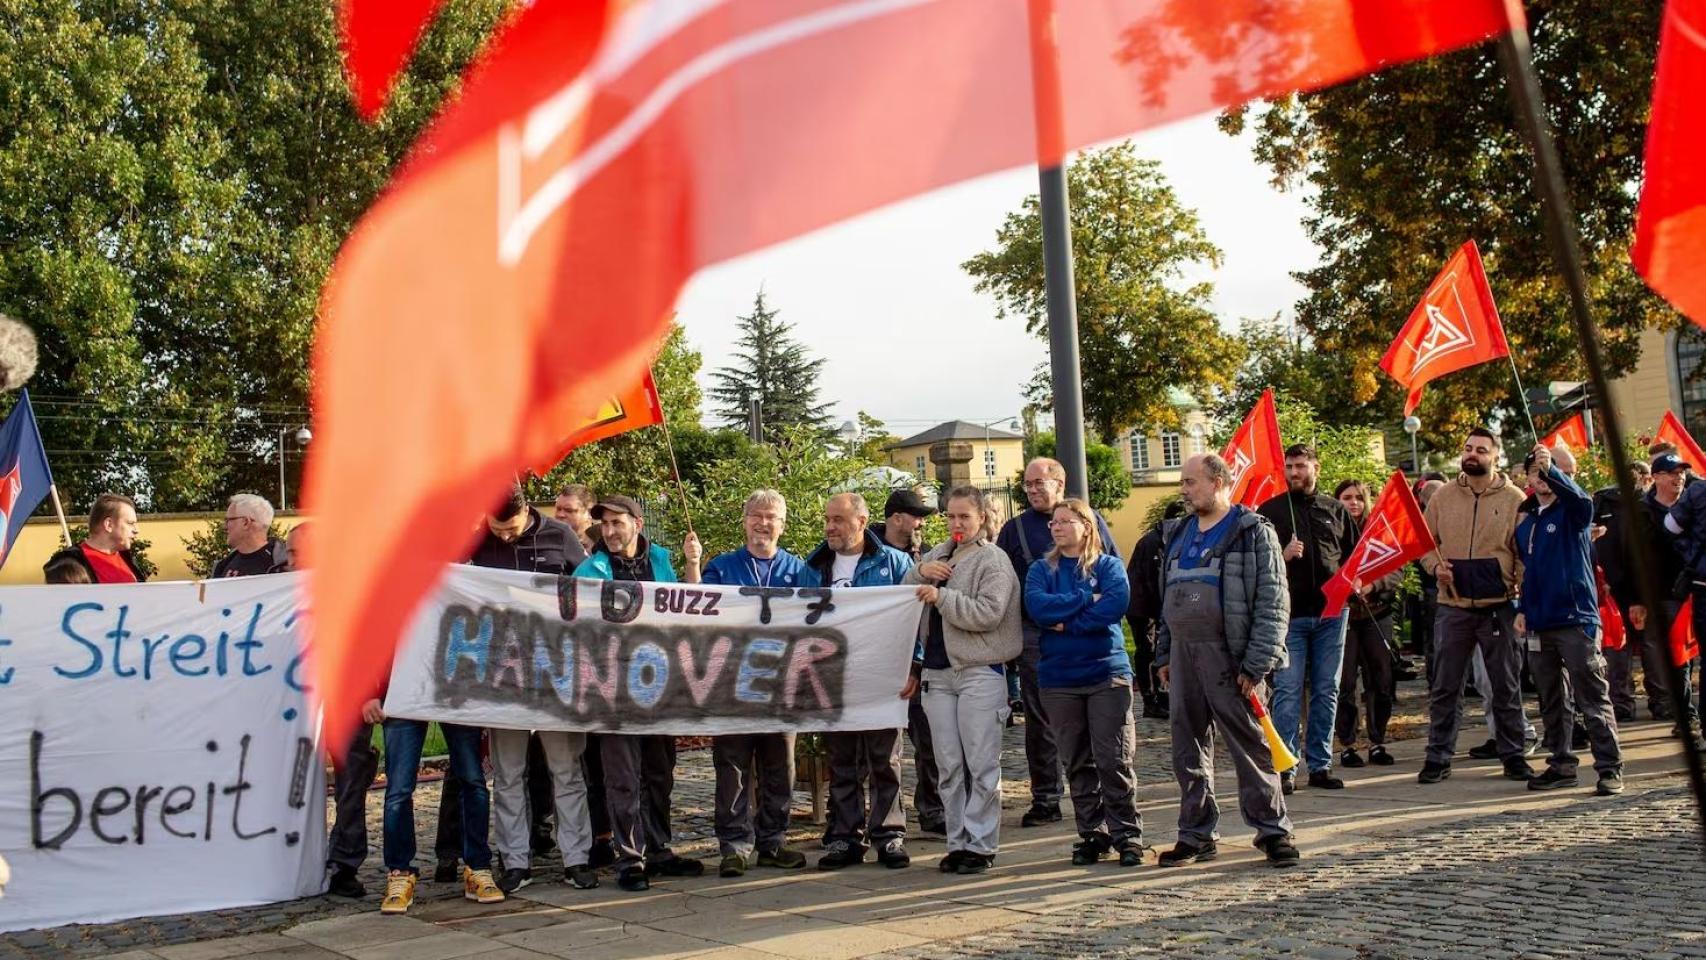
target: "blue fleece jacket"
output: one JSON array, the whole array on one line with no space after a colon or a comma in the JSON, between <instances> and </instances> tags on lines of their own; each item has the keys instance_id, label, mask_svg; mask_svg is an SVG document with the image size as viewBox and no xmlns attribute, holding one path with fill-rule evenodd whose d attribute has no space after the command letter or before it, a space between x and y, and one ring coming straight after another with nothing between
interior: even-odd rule
<instances>
[{"instance_id":1,"label":"blue fleece jacket","mask_svg":"<svg viewBox=\"0 0 1706 960\"><path fill-rule=\"evenodd\" d=\"M1544 478L1555 495L1554 502L1543 510L1530 511L1519 521L1515 531L1517 549L1524 566L1519 606L1529 630L1547 630L1580 627L1596 629L1600 623L1597 592L1593 569L1591 534L1594 513L1592 498L1553 465Z\"/></svg>"},{"instance_id":2,"label":"blue fleece jacket","mask_svg":"<svg viewBox=\"0 0 1706 960\"><path fill-rule=\"evenodd\" d=\"M1025 608L1042 628L1037 680L1041 688L1067 688L1100 685L1116 677L1133 677L1120 623L1129 604L1130 588L1127 575L1117 556L1102 553L1083 576L1076 558L1061 558L1056 566L1041 558L1028 569L1025 586ZM1052 629L1059 623L1065 630Z\"/></svg>"}]
</instances>

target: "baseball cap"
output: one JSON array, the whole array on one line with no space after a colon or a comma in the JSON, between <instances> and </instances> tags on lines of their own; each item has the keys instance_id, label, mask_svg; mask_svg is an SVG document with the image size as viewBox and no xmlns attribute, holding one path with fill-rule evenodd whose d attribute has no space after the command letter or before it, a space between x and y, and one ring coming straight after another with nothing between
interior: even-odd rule
<instances>
[{"instance_id":1,"label":"baseball cap","mask_svg":"<svg viewBox=\"0 0 1706 960\"><path fill-rule=\"evenodd\" d=\"M1692 465L1684 461L1676 455L1671 453L1663 453L1651 460L1650 471L1655 474L1662 473L1677 472L1691 468Z\"/></svg>"},{"instance_id":2,"label":"baseball cap","mask_svg":"<svg viewBox=\"0 0 1706 960\"><path fill-rule=\"evenodd\" d=\"M885 518L900 513L904 513L921 518L930 516L939 512L936 507L928 505L918 493L909 489L900 489L892 492L887 499L884 509Z\"/></svg>"},{"instance_id":3,"label":"baseball cap","mask_svg":"<svg viewBox=\"0 0 1706 960\"><path fill-rule=\"evenodd\" d=\"M589 512L592 518L596 520L602 520L607 512L625 513L638 519L643 519L643 508L636 500L624 495L613 495L602 498Z\"/></svg>"}]
</instances>

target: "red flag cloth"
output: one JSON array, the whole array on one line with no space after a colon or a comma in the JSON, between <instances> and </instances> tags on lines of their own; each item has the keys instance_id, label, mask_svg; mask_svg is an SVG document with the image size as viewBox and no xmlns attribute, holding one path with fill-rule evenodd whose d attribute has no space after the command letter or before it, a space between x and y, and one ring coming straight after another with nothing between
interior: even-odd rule
<instances>
[{"instance_id":1,"label":"red flag cloth","mask_svg":"<svg viewBox=\"0 0 1706 960\"><path fill-rule=\"evenodd\" d=\"M1509 349L1475 242L1470 239L1450 259L1434 279L1378 365L1409 391L1403 411L1408 417L1420 403L1425 383L1471 366L1509 355Z\"/></svg>"},{"instance_id":2,"label":"red flag cloth","mask_svg":"<svg viewBox=\"0 0 1706 960\"><path fill-rule=\"evenodd\" d=\"M1258 402L1250 411L1221 454L1232 471L1232 502L1253 508L1286 490L1286 484L1283 449L1272 388L1265 390Z\"/></svg>"},{"instance_id":3,"label":"red flag cloth","mask_svg":"<svg viewBox=\"0 0 1706 960\"><path fill-rule=\"evenodd\" d=\"M1338 617L1358 583L1367 584L1396 571L1435 548L1435 541L1423 517L1423 513L1402 471L1394 471L1367 517L1359 542L1339 569L1321 588L1327 601L1322 617Z\"/></svg>"},{"instance_id":4,"label":"red flag cloth","mask_svg":"<svg viewBox=\"0 0 1706 960\"><path fill-rule=\"evenodd\" d=\"M1540 443L1550 449L1561 445L1573 451L1585 451L1589 445L1583 414L1577 413L1566 420L1544 437Z\"/></svg>"},{"instance_id":5,"label":"red flag cloth","mask_svg":"<svg viewBox=\"0 0 1706 960\"><path fill-rule=\"evenodd\" d=\"M1234 0L1205 5L1162 0L948 0L563 0L522 4L343 247L325 289L315 345L315 434L304 500L324 531L310 551L317 688L326 707L326 741L344 742L358 695L384 671L400 629L517 465L542 462L562 444L561 422L543 411L587 410L639 377L665 335L675 297L694 271L946 184L1039 159L1033 90L1058 92L1058 103L1046 104L1051 155L1248 99L1324 85L1385 65L1476 42L1509 28L1503 0ZM1034 83L1032 6L1045 16L1050 83ZM350 65L363 90L388 90L390 54ZM343 0L350 30L381 30L382 20L356 15L378 0ZM353 51L375 39L358 31L347 38Z\"/></svg>"},{"instance_id":6,"label":"red flag cloth","mask_svg":"<svg viewBox=\"0 0 1706 960\"><path fill-rule=\"evenodd\" d=\"M1654 437L1656 442L1667 442L1676 446L1680 455L1698 472L1706 471L1706 454L1674 412L1667 410L1663 416Z\"/></svg>"},{"instance_id":7,"label":"red flag cloth","mask_svg":"<svg viewBox=\"0 0 1706 960\"><path fill-rule=\"evenodd\" d=\"M411 53L444 0L346 0L342 3L340 28L343 35L345 60L358 111L367 119L374 119L383 107L396 80L406 66Z\"/></svg>"},{"instance_id":8,"label":"red flag cloth","mask_svg":"<svg viewBox=\"0 0 1706 960\"><path fill-rule=\"evenodd\" d=\"M1706 325L1706 242L1706 119L1702 105L1706 103L1706 0L1667 0L1659 41L1652 106L1645 148L1644 180L1637 213L1635 242L1632 250L1633 262L1650 286L1698 324Z\"/></svg>"},{"instance_id":9,"label":"red flag cloth","mask_svg":"<svg viewBox=\"0 0 1706 960\"><path fill-rule=\"evenodd\" d=\"M576 418L565 439L554 454L540 461L532 471L542 477L574 449L633 430L662 423L664 418L653 375L648 371L637 385L606 400L593 415Z\"/></svg>"},{"instance_id":10,"label":"red flag cloth","mask_svg":"<svg viewBox=\"0 0 1706 960\"><path fill-rule=\"evenodd\" d=\"M1607 650L1621 650L1627 642L1627 628L1618 605L1611 595L1604 578L1603 570L1596 566L1595 570L1599 593L1598 609L1602 625L1602 646Z\"/></svg>"},{"instance_id":11,"label":"red flag cloth","mask_svg":"<svg viewBox=\"0 0 1706 960\"><path fill-rule=\"evenodd\" d=\"M1681 667L1700 655L1700 650L1693 626L1693 598L1689 597L1682 604L1671 625L1670 634L1670 644L1673 663Z\"/></svg>"}]
</instances>

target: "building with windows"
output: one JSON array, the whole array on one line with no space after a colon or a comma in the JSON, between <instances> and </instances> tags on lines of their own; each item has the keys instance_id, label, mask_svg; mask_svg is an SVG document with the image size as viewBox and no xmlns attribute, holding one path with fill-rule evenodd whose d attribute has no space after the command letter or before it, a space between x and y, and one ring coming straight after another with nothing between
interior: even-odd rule
<instances>
[{"instance_id":1,"label":"building with windows","mask_svg":"<svg viewBox=\"0 0 1706 960\"><path fill-rule=\"evenodd\" d=\"M1632 437L1652 435L1666 411L1674 411L1697 440L1706 438L1706 368L1701 364L1706 357L1706 331L1691 323L1685 322L1672 331L1645 330L1640 339L1640 359L1629 373L1611 383L1609 405L1621 416L1625 431Z\"/></svg>"},{"instance_id":2,"label":"building with windows","mask_svg":"<svg viewBox=\"0 0 1706 960\"><path fill-rule=\"evenodd\" d=\"M1208 452L1212 423L1198 403L1183 390L1171 390L1168 397L1180 414L1180 425L1163 428L1136 428L1118 440L1116 446L1135 486L1170 485L1178 483L1180 470L1185 459L1196 453Z\"/></svg>"},{"instance_id":3,"label":"building with windows","mask_svg":"<svg viewBox=\"0 0 1706 960\"><path fill-rule=\"evenodd\" d=\"M937 476L930 459L930 448L939 442L954 441L971 445L972 458L969 468L972 483L986 489L1005 490L1009 483L1024 468L1024 441L1022 435L990 425L960 421L948 421L886 447L890 465L911 474L921 482L936 482Z\"/></svg>"}]
</instances>

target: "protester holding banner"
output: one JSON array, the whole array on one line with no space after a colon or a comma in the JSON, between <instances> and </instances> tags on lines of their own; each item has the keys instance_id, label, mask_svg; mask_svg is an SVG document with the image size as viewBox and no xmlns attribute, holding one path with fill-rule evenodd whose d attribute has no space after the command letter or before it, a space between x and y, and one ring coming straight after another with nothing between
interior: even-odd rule
<instances>
[{"instance_id":1,"label":"protester holding banner","mask_svg":"<svg viewBox=\"0 0 1706 960\"><path fill-rule=\"evenodd\" d=\"M1056 506L1051 524L1055 547L1029 570L1025 593L1027 607L1042 628L1039 683L1066 765L1079 840L1072 853L1073 864L1093 865L1111 850L1117 851L1122 867L1142 864L1142 823L1135 805L1135 786L1132 763L1136 746L1132 714L1132 669L1119 623L1129 607L1130 587L1119 559L1100 552L1094 513L1085 501L1070 497Z\"/></svg>"},{"instance_id":2,"label":"protester holding banner","mask_svg":"<svg viewBox=\"0 0 1706 960\"><path fill-rule=\"evenodd\" d=\"M1546 770L1527 782L1530 790L1548 790L1577 785L1577 758L1571 751L1572 713L1584 718L1598 775L1597 793L1605 797L1623 792L1622 759L1601 650L1599 601L1591 550L1592 500L1555 463L1551 449L1538 444L1523 464L1538 505L1517 524L1516 541L1524 566L1517 624L1518 634L1534 633L1530 644L1531 662L1543 714L1550 757Z\"/></svg>"},{"instance_id":3,"label":"protester holding banner","mask_svg":"<svg viewBox=\"0 0 1706 960\"><path fill-rule=\"evenodd\" d=\"M595 867L614 865L616 857L612 839L610 820L606 803L599 734L588 733L583 763L588 792L588 802L594 838L590 864ZM590 510L598 502L594 492L587 485L571 483L560 489L553 506L553 516L558 521L567 524L581 542L584 550L590 550L595 542L597 531L592 521Z\"/></svg>"},{"instance_id":4,"label":"protester holding banner","mask_svg":"<svg viewBox=\"0 0 1706 960\"><path fill-rule=\"evenodd\" d=\"M1040 693L1037 675L1040 652L1041 627L1026 612L1023 617L1024 651L1020 661L1021 693L1025 715L1025 750L1030 781L1031 807L1020 819L1022 828L1060 821L1062 784L1060 755ZM1053 549L1050 526L1053 510L1065 496L1066 475L1064 467L1055 459L1038 457L1029 462L1023 475L1023 488L1030 508L1007 520L995 541L1008 555L1020 583L1025 583L1030 565ZM1098 514L1097 525L1102 552L1118 558L1118 547L1105 521Z\"/></svg>"},{"instance_id":5,"label":"protester holding banner","mask_svg":"<svg viewBox=\"0 0 1706 960\"><path fill-rule=\"evenodd\" d=\"M679 856L671 850L671 805L676 757L674 737L662 735L605 734L600 740L607 801L617 854L618 886L631 893L649 889L651 875L686 877L703 875L703 863ZM638 501L623 495L604 496L590 511L599 526L600 538L588 558L573 571L576 578L641 582L677 582L668 551L644 536L644 511ZM695 580L699 560L697 538L690 534L682 546Z\"/></svg>"},{"instance_id":6,"label":"protester holding banner","mask_svg":"<svg viewBox=\"0 0 1706 960\"><path fill-rule=\"evenodd\" d=\"M1218 729L1236 769L1241 813L1273 867L1293 866L1300 860L1269 745L1249 701L1262 695L1265 677L1286 662L1285 638L1290 610L1281 547L1270 523L1254 511L1231 503L1232 474L1226 462L1217 455L1201 454L1186 459L1181 474L1181 494L1191 512L1166 543L1165 590L1156 648L1161 681L1169 686L1173 768L1182 790L1177 843L1157 861L1164 867L1175 867L1216 858L1219 814L1213 786L1214 729Z\"/></svg>"},{"instance_id":7,"label":"protester holding banner","mask_svg":"<svg viewBox=\"0 0 1706 960\"><path fill-rule=\"evenodd\" d=\"M806 866L806 856L785 846L794 783L794 735L781 733L719 735L712 738L712 759L716 777L714 822L721 855L720 877L740 877L753 865L793 870ZM701 577L703 583L765 588L799 587L808 573L802 560L778 546L786 524L786 502L778 491L762 488L750 494L743 507L744 546L711 559Z\"/></svg>"},{"instance_id":8,"label":"protester holding banner","mask_svg":"<svg viewBox=\"0 0 1706 960\"><path fill-rule=\"evenodd\" d=\"M102 584L142 582L147 579L131 553L131 547L139 529L135 505L131 499L120 494L104 493L96 497L90 513L87 537L78 544L64 548L52 555L44 566L44 570L61 561L76 563L87 571L90 582Z\"/></svg>"},{"instance_id":9,"label":"protester holding banner","mask_svg":"<svg viewBox=\"0 0 1706 960\"><path fill-rule=\"evenodd\" d=\"M948 851L938 867L943 873L980 874L992 866L1000 843L1002 733L1008 707L1004 664L1021 654L1023 643L1019 614L1021 588L1004 553L992 544L997 522L987 494L974 486L959 486L949 492L945 511L952 540L935 548L904 576L905 583L918 584L917 596L927 606L924 639L912 667L933 736Z\"/></svg>"},{"instance_id":10,"label":"protester holding banner","mask_svg":"<svg viewBox=\"0 0 1706 960\"><path fill-rule=\"evenodd\" d=\"M892 869L908 867L911 859L904 846L905 820L901 802L901 755L900 728L824 733L830 771L828 820L823 840L827 853L817 861L819 870L835 870L862 863L868 848L876 848L879 862ZM817 585L836 589L899 585L913 565L907 555L883 543L869 527L869 507L858 493L844 493L831 497L824 506L824 541L805 559Z\"/></svg>"},{"instance_id":11,"label":"protester holding banner","mask_svg":"<svg viewBox=\"0 0 1706 960\"><path fill-rule=\"evenodd\" d=\"M946 830L942 800L939 791L939 773L935 759L929 722L923 706L922 694L915 692L909 703L907 733L913 747L915 775L913 806L922 833L945 834ZM891 492L884 505L885 521L871 526L886 545L908 554L915 564L931 547L922 538L924 521L939 511L913 490L904 488ZM1016 677L1009 677L1009 700L1013 699L1011 688Z\"/></svg>"},{"instance_id":12,"label":"protester holding banner","mask_svg":"<svg viewBox=\"0 0 1706 960\"><path fill-rule=\"evenodd\" d=\"M1349 604L1345 650L1337 708L1336 733L1342 752L1339 759L1342 767L1361 768L1367 763L1383 766L1396 762L1385 748L1387 729L1395 698L1393 671L1395 652L1389 642L1394 630L1393 612L1402 569L1362 585ZM1368 486L1358 479L1343 480L1333 492L1359 530L1370 514ZM1357 693L1359 672L1366 702L1367 726L1370 749L1366 762L1356 749L1358 720Z\"/></svg>"},{"instance_id":13,"label":"protester holding banner","mask_svg":"<svg viewBox=\"0 0 1706 960\"><path fill-rule=\"evenodd\" d=\"M1496 748L1507 778L1526 782L1535 773L1524 757L1523 712L1519 682L1520 657L1512 602L1522 575L1514 535L1523 493L1495 468L1500 449L1500 438L1482 426L1469 431L1460 460L1461 474L1434 494L1424 515L1440 547L1422 558L1423 565L1439 583L1435 673L1431 688L1429 741L1419 783L1437 783L1449 776L1461 719L1459 706L1472 652L1481 650L1489 675L1489 689L1482 691L1483 700L1494 719Z\"/></svg>"},{"instance_id":14,"label":"protester holding banner","mask_svg":"<svg viewBox=\"0 0 1706 960\"><path fill-rule=\"evenodd\" d=\"M1358 529L1341 502L1318 491L1319 459L1313 446L1298 443L1284 450L1287 491L1263 503L1257 511L1271 523L1282 544L1290 602L1286 661L1274 678L1272 718L1289 750L1306 760L1309 787L1342 790L1345 782L1332 775L1332 741L1345 648L1346 622L1344 615L1323 616L1326 601L1322 589L1357 545ZM1300 733L1306 689L1309 714L1300 749ZM1289 770L1282 776L1282 789L1291 793L1295 774Z\"/></svg>"}]
</instances>

